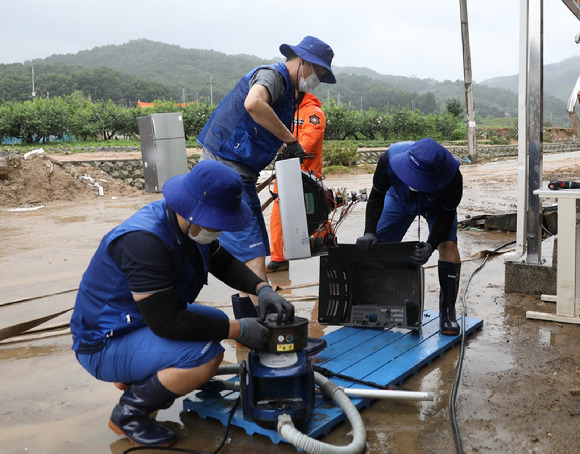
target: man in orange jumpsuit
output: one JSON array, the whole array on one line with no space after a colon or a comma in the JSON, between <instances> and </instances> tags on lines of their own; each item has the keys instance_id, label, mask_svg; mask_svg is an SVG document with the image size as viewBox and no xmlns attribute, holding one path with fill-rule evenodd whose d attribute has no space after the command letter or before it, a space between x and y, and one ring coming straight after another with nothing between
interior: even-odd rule
<instances>
[{"instance_id":1,"label":"man in orange jumpsuit","mask_svg":"<svg viewBox=\"0 0 580 454\"><path fill-rule=\"evenodd\" d=\"M300 93L300 103L295 115L293 133L306 152L302 165L302 170L307 172L312 171L319 179L322 175L323 151L323 142L326 123L325 115L321 108L322 104L314 94L307 93ZM270 225L270 236L271 240L270 253L271 260L266 267L266 272L270 273L289 269L289 263L284 256L284 244L282 232L279 203L278 197L273 201ZM278 191L275 183L274 192Z\"/></svg>"}]
</instances>

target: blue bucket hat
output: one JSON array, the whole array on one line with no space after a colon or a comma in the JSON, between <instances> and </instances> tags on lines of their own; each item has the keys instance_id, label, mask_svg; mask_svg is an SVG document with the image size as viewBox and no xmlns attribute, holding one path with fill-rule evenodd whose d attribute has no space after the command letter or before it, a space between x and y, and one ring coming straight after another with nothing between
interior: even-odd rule
<instances>
[{"instance_id":1,"label":"blue bucket hat","mask_svg":"<svg viewBox=\"0 0 580 454\"><path fill-rule=\"evenodd\" d=\"M331 69L331 65L334 53L330 46L317 38L312 36L306 36L298 45L294 46L286 44L282 44L279 49L282 54L288 58L290 51L292 52L307 62L323 67L327 70L321 81L322 82L330 84L336 84L336 79Z\"/></svg>"},{"instance_id":2,"label":"blue bucket hat","mask_svg":"<svg viewBox=\"0 0 580 454\"><path fill-rule=\"evenodd\" d=\"M204 160L195 165L189 173L175 176L167 180L163 186L162 191L167 203L175 212L188 221L204 227L224 231L236 231L241 230L247 226L251 218L251 210L243 198L243 184L240 174L226 165L217 161L209 160Z\"/></svg>"},{"instance_id":3,"label":"blue bucket hat","mask_svg":"<svg viewBox=\"0 0 580 454\"><path fill-rule=\"evenodd\" d=\"M410 144L408 150L393 155L389 160L390 166L398 178L408 186L421 192L434 192L446 187L450 184L459 167L460 163L446 148L430 138L425 138Z\"/></svg>"}]
</instances>

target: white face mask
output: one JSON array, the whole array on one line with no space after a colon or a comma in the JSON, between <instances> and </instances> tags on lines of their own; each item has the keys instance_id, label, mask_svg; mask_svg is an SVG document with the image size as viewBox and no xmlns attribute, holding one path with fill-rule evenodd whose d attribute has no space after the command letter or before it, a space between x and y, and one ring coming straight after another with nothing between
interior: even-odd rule
<instances>
[{"instance_id":1,"label":"white face mask","mask_svg":"<svg viewBox=\"0 0 580 454\"><path fill-rule=\"evenodd\" d=\"M314 71L312 64L311 64L312 73L308 78L304 79L303 72L304 66L302 66L302 74L299 81L299 91L304 92L311 92L317 88L320 83L320 81Z\"/></svg>"},{"instance_id":2,"label":"white face mask","mask_svg":"<svg viewBox=\"0 0 580 454\"><path fill-rule=\"evenodd\" d=\"M202 228L198 234L194 236L191 233L189 227L187 233L190 239L200 244L208 244L218 239L222 231L211 232Z\"/></svg>"}]
</instances>

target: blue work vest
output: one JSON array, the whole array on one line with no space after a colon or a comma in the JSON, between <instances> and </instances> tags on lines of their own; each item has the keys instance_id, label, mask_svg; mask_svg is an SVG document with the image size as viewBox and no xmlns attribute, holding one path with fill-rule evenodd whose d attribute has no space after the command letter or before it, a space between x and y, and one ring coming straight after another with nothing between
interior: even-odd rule
<instances>
[{"instance_id":1,"label":"blue work vest","mask_svg":"<svg viewBox=\"0 0 580 454\"><path fill-rule=\"evenodd\" d=\"M197 245L203 264L196 268L204 270L199 276L195 271L196 267L188 259L186 248L196 246L183 246L169 218L165 198L145 206L127 220L104 236L88 267L83 276L78 292L70 324L73 337L73 350L88 352L98 350L106 339L146 325L133 298L126 275L115 264L107 250L112 241L124 234L134 231L148 231L159 237L171 250L173 255L174 287L179 297L181 305L186 308L188 302L193 302L207 281L209 263L210 245ZM196 254L192 254L195 260Z\"/></svg>"},{"instance_id":2,"label":"blue work vest","mask_svg":"<svg viewBox=\"0 0 580 454\"><path fill-rule=\"evenodd\" d=\"M273 68L282 74L286 83L286 90L283 96L271 106L278 117L285 126L290 129L294 114L294 91L288 70L283 62L272 65L255 68L243 77L214 111L197 138L199 143L216 155L224 159L241 163L258 173L270 163L284 142L266 129L256 123L244 107L244 103L250 88L250 81L254 73L261 68Z\"/></svg>"}]
</instances>

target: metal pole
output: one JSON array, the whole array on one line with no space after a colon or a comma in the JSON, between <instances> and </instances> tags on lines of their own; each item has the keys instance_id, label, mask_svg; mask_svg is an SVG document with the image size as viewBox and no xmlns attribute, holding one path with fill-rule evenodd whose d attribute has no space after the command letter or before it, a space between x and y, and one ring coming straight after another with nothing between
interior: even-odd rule
<instances>
[{"instance_id":1,"label":"metal pole","mask_svg":"<svg viewBox=\"0 0 580 454\"><path fill-rule=\"evenodd\" d=\"M529 174L528 189L527 234L527 263L539 264L541 255L541 239L542 209L539 197L532 192L541 187L542 167L543 136L542 132L543 124L543 0L529 0L529 74L527 95L528 99L529 131L529 143L528 164Z\"/></svg>"},{"instance_id":2,"label":"metal pole","mask_svg":"<svg viewBox=\"0 0 580 454\"><path fill-rule=\"evenodd\" d=\"M466 102L467 124L468 152L469 157L472 162L477 162L476 137L476 127L474 107L473 96L473 87L469 38L468 17L466 0L460 0L461 33L462 33L463 60L464 72L465 96Z\"/></svg>"},{"instance_id":3,"label":"metal pole","mask_svg":"<svg viewBox=\"0 0 580 454\"><path fill-rule=\"evenodd\" d=\"M529 47L528 43L529 39L529 0L520 0L520 23L519 46L519 72L518 95L518 180L517 205L516 248L512 254L506 254L505 261L517 261L525 254L527 245L526 238L528 203L527 193L528 183L528 116L528 101L527 97L528 75Z\"/></svg>"},{"instance_id":4,"label":"metal pole","mask_svg":"<svg viewBox=\"0 0 580 454\"><path fill-rule=\"evenodd\" d=\"M34 101L36 94L35 88L34 71L34 66L32 66L32 97L33 101Z\"/></svg>"}]
</instances>

